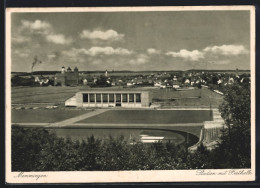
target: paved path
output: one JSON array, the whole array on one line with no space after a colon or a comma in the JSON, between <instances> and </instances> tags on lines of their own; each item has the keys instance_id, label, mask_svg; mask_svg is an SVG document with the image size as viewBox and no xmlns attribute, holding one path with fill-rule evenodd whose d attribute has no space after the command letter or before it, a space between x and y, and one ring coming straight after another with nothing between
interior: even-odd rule
<instances>
[{"instance_id":1,"label":"paved path","mask_svg":"<svg viewBox=\"0 0 260 188\"><path fill-rule=\"evenodd\" d=\"M73 124L76 122L86 119L90 117L95 116L99 114L103 113L109 110L110 109L97 109L97 110L78 116L62 121L54 123L52 123L45 127L62 127Z\"/></svg>"}]
</instances>

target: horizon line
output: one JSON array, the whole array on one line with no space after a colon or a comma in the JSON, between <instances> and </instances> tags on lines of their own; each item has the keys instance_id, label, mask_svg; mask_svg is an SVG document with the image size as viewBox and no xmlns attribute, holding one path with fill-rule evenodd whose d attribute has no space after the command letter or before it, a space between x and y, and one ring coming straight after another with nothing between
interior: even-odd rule
<instances>
[{"instance_id":1,"label":"horizon line","mask_svg":"<svg viewBox=\"0 0 260 188\"><path fill-rule=\"evenodd\" d=\"M231 71L240 71L238 72L245 71L252 71L249 69L189 69L187 70L145 70L141 71L125 70L82 70L78 72L82 72L113 72L179 72L196 71L216 71L214 72L221 71L226 71L224 72ZM35 71L32 72L48 72L61 71L59 70L39 70ZM32 73L29 71L11 71L11 73L18 73L16 72L25 73Z\"/></svg>"}]
</instances>

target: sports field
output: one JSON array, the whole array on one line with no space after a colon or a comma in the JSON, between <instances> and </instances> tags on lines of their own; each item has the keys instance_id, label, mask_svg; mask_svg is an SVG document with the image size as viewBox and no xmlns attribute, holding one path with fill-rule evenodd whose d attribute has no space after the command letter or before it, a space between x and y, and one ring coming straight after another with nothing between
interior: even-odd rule
<instances>
[{"instance_id":1,"label":"sports field","mask_svg":"<svg viewBox=\"0 0 260 188\"><path fill-rule=\"evenodd\" d=\"M70 110L50 109L38 109L36 110L28 109L26 110L12 110L11 117L12 123L52 123L61 121L90 112L91 111L81 110Z\"/></svg>"},{"instance_id":2,"label":"sports field","mask_svg":"<svg viewBox=\"0 0 260 188\"><path fill-rule=\"evenodd\" d=\"M105 124L103 123L114 124L138 124L136 123L145 124L167 124L190 123L201 123L204 121L208 121L212 120L211 113L209 110L110 110L98 115L79 121L79 123L94 123L99 124L97 123Z\"/></svg>"},{"instance_id":3,"label":"sports field","mask_svg":"<svg viewBox=\"0 0 260 188\"><path fill-rule=\"evenodd\" d=\"M190 123L201 123L204 121L208 121L212 120L211 114L209 110L125 110L109 110L105 112L85 119L76 123L101 124L139 124L167 124ZM52 109L37 109L35 110L31 109L21 110L17 110L13 109L11 115L12 123L52 123L61 121L82 115L91 112L91 110L74 110Z\"/></svg>"},{"instance_id":4,"label":"sports field","mask_svg":"<svg viewBox=\"0 0 260 188\"><path fill-rule=\"evenodd\" d=\"M210 103L212 107L217 107L221 104L223 100L223 96L213 92L206 88L198 89L196 88L192 90L177 91L170 89L160 89L152 87L148 88L144 87L145 88L125 88L125 90L146 90L150 91L150 95L152 99L152 102L160 103L163 107L184 106L209 107ZM11 103L14 104L27 105L31 103L49 103L59 105L64 105L65 101L69 98L74 96L76 92L89 90L92 88L80 87L12 87L11 96ZM110 87L106 90L115 90L120 89L117 87ZM96 91L100 88L95 88Z\"/></svg>"},{"instance_id":5,"label":"sports field","mask_svg":"<svg viewBox=\"0 0 260 188\"><path fill-rule=\"evenodd\" d=\"M11 96L12 104L17 104L38 103L64 103L67 99L71 97L78 91L79 91L79 88L75 87L12 87L11 92Z\"/></svg>"}]
</instances>

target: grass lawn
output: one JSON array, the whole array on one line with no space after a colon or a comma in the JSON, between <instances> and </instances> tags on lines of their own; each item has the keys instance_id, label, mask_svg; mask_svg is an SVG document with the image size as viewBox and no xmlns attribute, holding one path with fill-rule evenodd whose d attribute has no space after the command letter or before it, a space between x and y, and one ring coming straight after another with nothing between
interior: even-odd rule
<instances>
[{"instance_id":1,"label":"grass lawn","mask_svg":"<svg viewBox=\"0 0 260 188\"><path fill-rule=\"evenodd\" d=\"M70 110L50 109L40 109L34 110L29 109L25 110L12 110L11 117L12 115L12 123L52 123L61 121L90 112L91 111L81 110Z\"/></svg>"},{"instance_id":2,"label":"grass lawn","mask_svg":"<svg viewBox=\"0 0 260 188\"><path fill-rule=\"evenodd\" d=\"M79 88L75 87L12 87L11 97L13 105L14 104L39 103L63 103L64 105L65 100L66 100L74 95L78 90L79 92Z\"/></svg>"},{"instance_id":3,"label":"grass lawn","mask_svg":"<svg viewBox=\"0 0 260 188\"><path fill-rule=\"evenodd\" d=\"M162 107L181 106L191 106L198 107L200 106L209 107L211 103L212 108L213 107L218 107L223 101L223 96L220 95L206 88L199 89L195 88L197 89L189 90L178 91L163 89L159 89L151 90L151 94L153 101L154 102L158 101L162 106Z\"/></svg>"},{"instance_id":4,"label":"grass lawn","mask_svg":"<svg viewBox=\"0 0 260 188\"><path fill-rule=\"evenodd\" d=\"M129 124L133 123L134 124L138 123L151 124L165 124L188 123L202 123L203 121L207 121L212 120L212 117L210 117L210 111L208 110L111 110L95 116L86 119L78 122L81 123L99 123L118 124L120 123L125 124L123 123Z\"/></svg>"},{"instance_id":5,"label":"grass lawn","mask_svg":"<svg viewBox=\"0 0 260 188\"><path fill-rule=\"evenodd\" d=\"M171 89L146 88L145 88L125 88L125 90L149 90L151 98L155 101L158 99L162 101L162 106L169 107L176 106L205 106L209 107L210 104L215 107L217 107L221 104L223 100L222 96L213 92L208 89L204 88L185 91L175 91ZM91 88L81 87L12 87L11 97L12 101L12 104L17 104L40 103L49 103L60 104L64 105L65 101L69 98L75 95L76 92L83 90L88 90ZM118 89L117 87L104 88L109 90L113 90ZM173 98L179 100L172 101ZM190 98L188 97L198 97L196 98ZM97 90L101 88L94 88Z\"/></svg>"}]
</instances>

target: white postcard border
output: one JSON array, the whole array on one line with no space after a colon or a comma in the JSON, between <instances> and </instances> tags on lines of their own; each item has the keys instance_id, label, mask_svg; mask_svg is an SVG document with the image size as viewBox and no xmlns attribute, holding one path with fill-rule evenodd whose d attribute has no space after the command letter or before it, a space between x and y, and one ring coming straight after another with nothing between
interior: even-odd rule
<instances>
[{"instance_id":1,"label":"white postcard border","mask_svg":"<svg viewBox=\"0 0 260 188\"><path fill-rule=\"evenodd\" d=\"M215 182L224 181L222 182L239 181L255 181L255 99L255 6L184 6L180 7L176 7L111 7L67 8L6 8L6 69L5 73L6 83L6 103L5 107L6 113L6 130L5 134L6 138L6 182L9 183L91 183L126 182L209 182L207 181ZM16 12L109 12L132 11L210 11L231 10L250 10L250 43L251 53L250 57L251 61L251 169L238 169L234 170L230 169L218 169L196 170L163 170L141 171L99 171L77 172L12 172L11 169L11 13Z\"/></svg>"}]
</instances>

